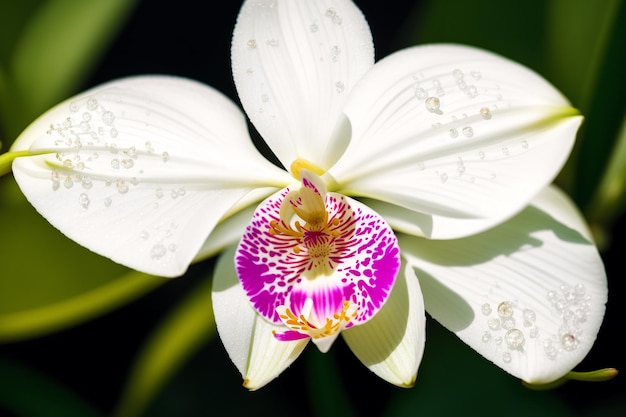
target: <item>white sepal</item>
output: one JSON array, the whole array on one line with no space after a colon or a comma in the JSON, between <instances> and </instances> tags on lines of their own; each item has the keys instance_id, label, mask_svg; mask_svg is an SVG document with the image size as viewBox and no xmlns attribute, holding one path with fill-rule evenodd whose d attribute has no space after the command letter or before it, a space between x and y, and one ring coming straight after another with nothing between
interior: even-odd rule
<instances>
[{"instance_id":1,"label":"white sepal","mask_svg":"<svg viewBox=\"0 0 626 417\"><path fill-rule=\"evenodd\" d=\"M525 211L495 228L468 238L445 241L435 241L401 235L399 239L403 255L419 277L428 313L482 355L512 375L531 383L547 383L560 378L570 371L584 358L591 348L601 325L607 299L607 282L602 260L573 204L557 188L546 188Z\"/></svg>"},{"instance_id":2,"label":"white sepal","mask_svg":"<svg viewBox=\"0 0 626 417\"><path fill-rule=\"evenodd\" d=\"M470 47L453 45L429 45L402 50L378 62L353 89L344 109L351 124L352 139L346 152L330 173L338 183L337 192L381 200L426 215L419 226L423 234L432 238L450 238L466 236L496 224L518 212L558 173L570 152L582 118L560 93L540 76L523 66L491 53Z\"/></svg>"},{"instance_id":3,"label":"white sepal","mask_svg":"<svg viewBox=\"0 0 626 417\"><path fill-rule=\"evenodd\" d=\"M232 49L233 76L242 105L255 126L286 168L297 158L304 158L326 169L335 162L345 147L349 138L342 133L341 111L347 95L357 81L373 65L374 55L371 35L368 25L360 11L350 0L317 0L313 2L300 0L256 0L245 2L239 14L233 36Z\"/></svg>"},{"instance_id":4,"label":"white sepal","mask_svg":"<svg viewBox=\"0 0 626 417\"><path fill-rule=\"evenodd\" d=\"M232 246L221 255L216 266L213 285L212 300L217 329L221 340L229 356L243 377L245 387L251 390L259 389L274 379L292 363L300 354L308 343L309 339L290 342L278 341L273 335L272 331L284 331L285 327L271 324L256 313L250 304L237 277L234 265L235 246Z\"/></svg>"},{"instance_id":5,"label":"white sepal","mask_svg":"<svg viewBox=\"0 0 626 417\"><path fill-rule=\"evenodd\" d=\"M364 324L344 330L342 334L349 347L364 365L381 378L395 385L403 387L412 387L415 382L418 368L422 358L426 338L424 304L418 280L411 266L403 262L394 286L389 298L377 315Z\"/></svg>"}]
</instances>

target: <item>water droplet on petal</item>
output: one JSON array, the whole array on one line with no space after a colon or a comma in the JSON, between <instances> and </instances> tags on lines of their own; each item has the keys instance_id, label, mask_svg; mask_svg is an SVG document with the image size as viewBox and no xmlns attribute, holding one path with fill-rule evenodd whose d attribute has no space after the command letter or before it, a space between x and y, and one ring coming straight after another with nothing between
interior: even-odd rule
<instances>
[{"instance_id":1,"label":"water droplet on petal","mask_svg":"<svg viewBox=\"0 0 626 417\"><path fill-rule=\"evenodd\" d=\"M415 97L421 100L427 98L428 94L426 90L420 87L417 87L415 91Z\"/></svg>"},{"instance_id":2,"label":"water droplet on petal","mask_svg":"<svg viewBox=\"0 0 626 417\"><path fill-rule=\"evenodd\" d=\"M576 349L578 345L578 340L574 334L570 333L567 333L562 336L561 341L563 348L567 351L572 351Z\"/></svg>"},{"instance_id":3,"label":"water droplet on petal","mask_svg":"<svg viewBox=\"0 0 626 417\"><path fill-rule=\"evenodd\" d=\"M81 193L79 196L79 202L82 207L86 209L89 207L90 201L90 200L87 194L85 193Z\"/></svg>"},{"instance_id":4,"label":"water droplet on petal","mask_svg":"<svg viewBox=\"0 0 626 417\"><path fill-rule=\"evenodd\" d=\"M105 111L102 115L102 120L105 125L109 125L109 126L113 124L115 119L113 112L109 111Z\"/></svg>"},{"instance_id":5,"label":"water droplet on petal","mask_svg":"<svg viewBox=\"0 0 626 417\"><path fill-rule=\"evenodd\" d=\"M500 329L500 320L496 318L490 318L487 323L489 328L492 330L496 330Z\"/></svg>"},{"instance_id":6,"label":"water droplet on petal","mask_svg":"<svg viewBox=\"0 0 626 417\"><path fill-rule=\"evenodd\" d=\"M87 102L87 108L92 111L97 109L98 107L98 102L95 98L91 97L93 98L89 98Z\"/></svg>"},{"instance_id":7,"label":"water droplet on petal","mask_svg":"<svg viewBox=\"0 0 626 417\"><path fill-rule=\"evenodd\" d=\"M253 49L255 49L257 45L255 39L251 39L247 41L247 44L248 48Z\"/></svg>"},{"instance_id":8,"label":"water droplet on petal","mask_svg":"<svg viewBox=\"0 0 626 417\"><path fill-rule=\"evenodd\" d=\"M469 138L473 136L473 128L469 126L467 126L462 129L462 132L464 136Z\"/></svg>"},{"instance_id":9,"label":"water droplet on petal","mask_svg":"<svg viewBox=\"0 0 626 417\"><path fill-rule=\"evenodd\" d=\"M129 188L125 181L121 180L118 180L116 186L119 193L124 194L128 192L129 190Z\"/></svg>"},{"instance_id":10,"label":"water droplet on petal","mask_svg":"<svg viewBox=\"0 0 626 417\"><path fill-rule=\"evenodd\" d=\"M481 306L481 310L484 315L488 315L491 314L492 310L492 309L490 305L491 304L485 303Z\"/></svg>"},{"instance_id":11,"label":"water droplet on petal","mask_svg":"<svg viewBox=\"0 0 626 417\"><path fill-rule=\"evenodd\" d=\"M431 96L432 97L428 97L425 101L425 105L426 109L430 112L436 113L440 111L440 102L439 98Z\"/></svg>"},{"instance_id":12,"label":"water droplet on petal","mask_svg":"<svg viewBox=\"0 0 626 417\"><path fill-rule=\"evenodd\" d=\"M499 304L497 309L498 313L498 315L502 318L507 318L512 316L514 311L514 304L508 301L504 301Z\"/></svg>"},{"instance_id":13,"label":"water droplet on petal","mask_svg":"<svg viewBox=\"0 0 626 417\"><path fill-rule=\"evenodd\" d=\"M486 107L482 107L479 112L481 116L484 120L487 120L491 119L491 114L490 109Z\"/></svg>"},{"instance_id":14,"label":"water droplet on petal","mask_svg":"<svg viewBox=\"0 0 626 417\"><path fill-rule=\"evenodd\" d=\"M522 315L524 323L525 326L528 327L532 326L536 319L536 313L532 310L527 308L523 310L523 314Z\"/></svg>"},{"instance_id":15,"label":"water droplet on petal","mask_svg":"<svg viewBox=\"0 0 626 417\"><path fill-rule=\"evenodd\" d=\"M166 253L167 251L164 245L160 244L155 244L152 248L150 252L151 257L154 259L159 259L163 257Z\"/></svg>"},{"instance_id":16,"label":"water droplet on petal","mask_svg":"<svg viewBox=\"0 0 626 417\"><path fill-rule=\"evenodd\" d=\"M82 187L85 189L89 189L91 188L93 184L91 178L87 176L86 176L82 178Z\"/></svg>"}]
</instances>

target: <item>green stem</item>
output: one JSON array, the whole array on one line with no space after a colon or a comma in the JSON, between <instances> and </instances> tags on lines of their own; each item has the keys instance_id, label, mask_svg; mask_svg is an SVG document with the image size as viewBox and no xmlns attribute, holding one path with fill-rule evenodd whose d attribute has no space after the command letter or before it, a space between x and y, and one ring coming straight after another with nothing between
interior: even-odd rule
<instances>
[{"instance_id":1,"label":"green stem","mask_svg":"<svg viewBox=\"0 0 626 417\"><path fill-rule=\"evenodd\" d=\"M0 154L0 176L7 174L11 171L11 168L13 160L18 157L31 155L28 150L22 150L24 151L7 152L3 154Z\"/></svg>"},{"instance_id":2,"label":"green stem","mask_svg":"<svg viewBox=\"0 0 626 417\"><path fill-rule=\"evenodd\" d=\"M618 370L614 368L606 368L587 372L578 372L572 371L561 378L555 381L545 384L533 384L522 381L523 385L534 390L548 390L556 388L571 380L586 382L601 382L609 380L617 376Z\"/></svg>"}]
</instances>

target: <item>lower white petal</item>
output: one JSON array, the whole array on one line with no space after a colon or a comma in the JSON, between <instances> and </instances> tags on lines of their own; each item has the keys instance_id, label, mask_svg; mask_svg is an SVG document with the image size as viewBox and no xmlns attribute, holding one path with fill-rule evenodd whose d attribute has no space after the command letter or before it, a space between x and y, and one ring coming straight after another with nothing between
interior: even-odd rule
<instances>
[{"instance_id":1,"label":"lower white petal","mask_svg":"<svg viewBox=\"0 0 626 417\"><path fill-rule=\"evenodd\" d=\"M603 319L607 297L606 275L601 259L577 211L567 197L554 188L547 188L535 199L532 205L515 217L491 230L468 238L446 241L433 241L405 236L399 236L402 252L419 277L427 310L432 316L482 355L513 375L530 383L546 383L556 380L574 368L591 349Z\"/></svg>"},{"instance_id":2,"label":"lower white petal","mask_svg":"<svg viewBox=\"0 0 626 417\"><path fill-rule=\"evenodd\" d=\"M424 304L418 280L411 266L403 262L395 284L388 300L381 310L369 321L361 325L344 330L342 334L349 347L364 365L381 378L395 385L403 387L410 387L414 385L418 368L422 358L425 344L425 321Z\"/></svg>"},{"instance_id":3,"label":"lower white petal","mask_svg":"<svg viewBox=\"0 0 626 417\"><path fill-rule=\"evenodd\" d=\"M279 341L273 335L272 331L283 331L284 327L271 324L256 313L250 304L245 294L237 276L234 263L235 249L234 245L221 255L216 266L214 277L212 297L215 318L219 335L229 356L241 374L244 380L244 386L252 390L258 389L265 385L275 378L298 357L305 347L309 339L291 342Z\"/></svg>"},{"instance_id":4,"label":"lower white petal","mask_svg":"<svg viewBox=\"0 0 626 417\"><path fill-rule=\"evenodd\" d=\"M93 251L134 269L157 275L175 276L183 273L216 223L255 187L283 185L291 180L289 175L266 161L255 149L249 138L244 115L231 101L212 88L190 80L171 77L135 77L108 83L61 103L43 115L24 131L13 147L13 151L28 150L32 155L14 159L13 171L20 188L34 207L51 223L70 238Z\"/></svg>"}]
</instances>

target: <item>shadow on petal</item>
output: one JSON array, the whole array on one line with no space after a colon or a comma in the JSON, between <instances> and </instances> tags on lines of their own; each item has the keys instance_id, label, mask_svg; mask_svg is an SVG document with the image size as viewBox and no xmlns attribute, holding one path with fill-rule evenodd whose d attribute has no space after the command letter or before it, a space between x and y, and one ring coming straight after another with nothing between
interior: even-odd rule
<instances>
[{"instance_id":1,"label":"shadow on petal","mask_svg":"<svg viewBox=\"0 0 626 417\"><path fill-rule=\"evenodd\" d=\"M508 256L517 252L535 248L542 245L542 241L532 236L536 231L551 230L561 241L588 245L592 243L579 232L561 223L540 209L533 207L529 207L518 215L505 223L506 227L495 227L485 232L465 238L450 240L428 240L421 238L412 238L399 235L399 240L403 251L408 249L425 261L443 266L466 266L486 262L499 256Z\"/></svg>"},{"instance_id":2,"label":"shadow on petal","mask_svg":"<svg viewBox=\"0 0 626 417\"><path fill-rule=\"evenodd\" d=\"M426 272L418 268L413 268L418 276L424 299L426 310L431 311L434 306L450 306L450 308L438 309L440 313L438 318L445 322L448 329L454 332L467 328L473 321L475 317L473 310L467 302L460 295Z\"/></svg>"}]
</instances>

